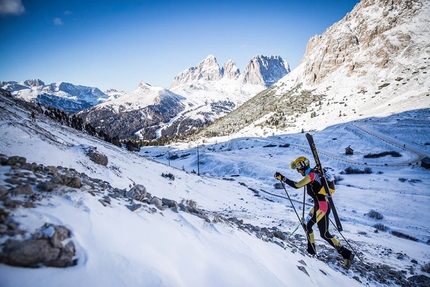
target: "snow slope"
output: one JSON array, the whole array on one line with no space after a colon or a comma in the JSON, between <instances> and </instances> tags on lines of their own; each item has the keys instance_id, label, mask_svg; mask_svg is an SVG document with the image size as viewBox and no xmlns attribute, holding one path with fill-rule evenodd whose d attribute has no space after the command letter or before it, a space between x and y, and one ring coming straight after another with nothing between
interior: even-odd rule
<instances>
[{"instance_id":1,"label":"snow slope","mask_svg":"<svg viewBox=\"0 0 430 287\"><path fill-rule=\"evenodd\" d=\"M294 229L298 220L283 190L275 189L273 174L278 171L293 179L300 179L296 172L287 169L290 161L300 154L311 156L302 133L265 138L239 138L227 140L218 139L199 147L199 166L194 143L169 147L147 148L138 153L132 153L53 122L39 114L34 123L29 118L29 113L10 99L2 97L0 123L0 152L8 156L17 155L26 157L28 162L71 168L108 182L115 188L126 189L135 183L144 185L151 194L175 200L194 200L198 207L209 212L210 222L185 212L174 213L171 209L149 213L149 206L133 213L124 206L128 203L121 199L113 200L109 207L105 207L93 196L82 190L65 194L58 192L35 208L17 209L13 217L29 230L33 230L48 222L67 226L72 232L77 251L78 265L64 269L54 268L27 269L0 264L1 286L23 286L36 283L41 286L118 286L389 286L396 286L393 274L403 274L404 278L425 274L420 268L429 264L429 222L423 219L429 200L430 179L426 170L413 163L405 166L405 161L414 159L413 151L391 145L349 123L337 125L313 134L323 161L340 180L334 199L344 227L343 234L370 269L366 274L358 259L348 271L342 270L341 258L316 235L317 245L321 260L309 257L301 251L306 241L300 229L295 236L284 241L274 238L263 240L233 224L215 221L217 213L226 218L235 217L245 223L262 228L276 228L287 233ZM400 123L408 124L399 127L399 140L428 155L429 110L398 116ZM83 147L94 146L110 159L107 167L97 165L84 156ZM400 159L386 158L365 163L360 154L385 151L393 149L403 154ZM391 118L381 118L361 122L369 129L384 133L383 125ZM369 175L355 175L341 174L344 169L351 166L362 169L369 166L374 172ZM303 190L288 190L300 215ZM394 236L389 230L402 232L419 239L412 241ZM379 211L384 217L382 221L377 221L365 215L371 210ZM347 158L341 149L350 144L357 153L351 158ZM4 180L10 169L0 166L0 184L9 186ZM405 130L420 130L415 139L402 137ZM388 227L388 232L375 232L375 223L381 223ZM178 154L180 159L168 161L167 154ZM174 181L163 177L163 173L174 174ZM344 240L332 227L332 232L345 244ZM397 129L391 129L389 137L395 137ZM290 147L279 147L281 143L290 143ZM201 176L191 173L199 169ZM382 274L381 280L374 274Z\"/></svg>"}]
</instances>

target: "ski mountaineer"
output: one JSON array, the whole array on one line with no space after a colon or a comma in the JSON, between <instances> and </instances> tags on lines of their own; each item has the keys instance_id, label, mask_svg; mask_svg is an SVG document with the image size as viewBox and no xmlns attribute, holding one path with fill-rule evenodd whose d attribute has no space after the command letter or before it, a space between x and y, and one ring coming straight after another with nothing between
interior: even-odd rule
<instances>
[{"instance_id":1,"label":"ski mountaineer","mask_svg":"<svg viewBox=\"0 0 430 287\"><path fill-rule=\"evenodd\" d=\"M330 207L326 199L327 194L321 182L321 178L317 171L311 168L309 160L302 155L290 163L291 169L296 169L304 178L298 182L295 182L287 178L278 172L275 173L275 178L283 182L296 189L306 186L307 194L312 197L314 204L313 208L310 210L307 218L302 220L302 225L307 234L308 243L307 252L312 255L316 255L316 251L314 235L312 227L316 223L320 232L320 236L336 249L338 253L342 255L345 264L345 268L348 270L355 255L348 249L342 246L338 239L332 236L329 231L329 221Z\"/></svg>"}]
</instances>

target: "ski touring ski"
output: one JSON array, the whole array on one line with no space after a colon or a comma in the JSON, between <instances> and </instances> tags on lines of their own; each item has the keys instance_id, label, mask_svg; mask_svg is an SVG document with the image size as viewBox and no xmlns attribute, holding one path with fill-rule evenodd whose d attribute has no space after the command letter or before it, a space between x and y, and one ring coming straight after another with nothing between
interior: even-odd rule
<instances>
[{"instance_id":1,"label":"ski touring ski","mask_svg":"<svg viewBox=\"0 0 430 287\"><path fill-rule=\"evenodd\" d=\"M324 170L321 164L313 137L308 133L306 133L306 137L313 155L316 165L317 170L321 176L323 186L327 193L327 196L329 204L331 208L334 219L335 219L336 227L338 231L342 231L343 229L335 207L327 181Z\"/></svg>"}]
</instances>

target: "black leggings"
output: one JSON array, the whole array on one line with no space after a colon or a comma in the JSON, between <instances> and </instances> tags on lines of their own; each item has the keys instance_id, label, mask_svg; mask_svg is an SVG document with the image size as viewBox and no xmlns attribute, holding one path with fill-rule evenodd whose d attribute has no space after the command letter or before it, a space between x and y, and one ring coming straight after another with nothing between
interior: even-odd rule
<instances>
[{"instance_id":1,"label":"black leggings","mask_svg":"<svg viewBox=\"0 0 430 287\"><path fill-rule=\"evenodd\" d=\"M313 216L306 225L306 230L309 235L313 233L313 229L312 228L315 223L317 223L318 228L320 232L320 236L325 240L332 246L336 248L340 246L341 246L338 240L331 235L328 229L329 229L329 221L330 207L328 207L327 213L321 218L319 222L316 222L316 217L317 211L316 213L317 208L315 206L314 208L314 212ZM313 236L309 236L309 238L313 238Z\"/></svg>"}]
</instances>

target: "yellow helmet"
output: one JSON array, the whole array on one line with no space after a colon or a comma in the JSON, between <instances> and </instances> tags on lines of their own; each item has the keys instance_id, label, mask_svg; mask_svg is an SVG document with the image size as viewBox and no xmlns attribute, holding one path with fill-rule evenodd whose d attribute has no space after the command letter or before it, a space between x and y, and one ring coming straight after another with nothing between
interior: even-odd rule
<instances>
[{"instance_id":1,"label":"yellow helmet","mask_svg":"<svg viewBox=\"0 0 430 287\"><path fill-rule=\"evenodd\" d=\"M306 157L302 156L300 156L290 163L290 168L293 169L308 169L310 167L310 163L308 159Z\"/></svg>"}]
</instances>

